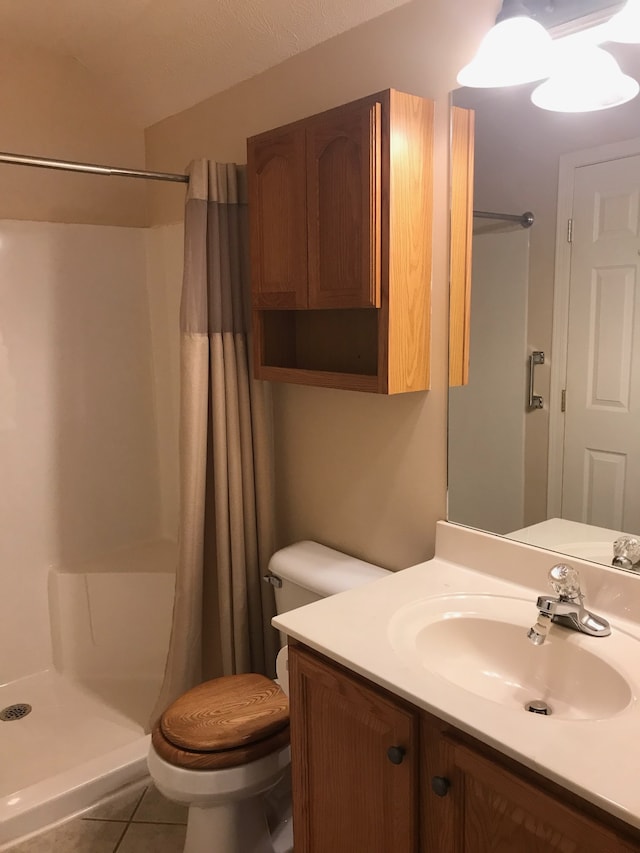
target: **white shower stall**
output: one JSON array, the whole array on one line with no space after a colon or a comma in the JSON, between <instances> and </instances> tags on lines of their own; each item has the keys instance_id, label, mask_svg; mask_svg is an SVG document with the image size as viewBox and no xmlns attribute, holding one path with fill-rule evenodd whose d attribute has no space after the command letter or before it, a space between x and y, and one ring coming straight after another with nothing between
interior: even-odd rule
<instances>
[{"instance_id":1,"label":"white shower stall","mask_svg":"<svg viewBox=\"0 0 640 853\"><path fill-rule=\"evenodd\" d=\"M146 774L147 724L162 678L170 628L174 586L178 505L178 311L182 261L182 224L154 229L4 220L0 222L0 650L0 718L0 780L0 845L85 807L107 793Z\"/></svg>"},{"instance_id":2,"label":"white shower stall","mask_svg":"<svg viewBox=\"0 0 640 853\"><path fill-rule=\"evenodd\" d=\"M504 533L518 529L524 525L525 471L525 434L527 371L527 319L529 264L529 232L525 228L495 227L491 230L474 234L471 308L470 363L469 383L449 390L448 519L480 529Z\"/></svg>"}]
</instances>

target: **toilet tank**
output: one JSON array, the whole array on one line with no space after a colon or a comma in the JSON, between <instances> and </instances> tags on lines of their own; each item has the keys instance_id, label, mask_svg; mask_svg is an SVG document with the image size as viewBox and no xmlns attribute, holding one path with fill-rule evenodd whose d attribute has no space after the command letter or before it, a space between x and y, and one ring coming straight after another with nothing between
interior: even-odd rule
<instances>
[{"instance_id":1,"label":"toilet tank","mask_svg":"<svg viewBox=\"0 0 640 853\"><path fill-rule=\"evenodd\" d=\"M269 563L269 571L273 578L277 613L283 613L326 597L361 585L388 575L389 571L340 552L313 541L301 541L275 552Z\"/></svg>"}]
</instances>

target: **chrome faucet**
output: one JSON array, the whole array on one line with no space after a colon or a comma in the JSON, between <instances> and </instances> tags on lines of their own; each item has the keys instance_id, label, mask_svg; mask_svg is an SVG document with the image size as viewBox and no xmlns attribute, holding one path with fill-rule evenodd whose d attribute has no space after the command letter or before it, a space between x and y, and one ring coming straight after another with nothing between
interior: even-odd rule
<instances>
[{"instance_id":1,"label":"chrome faucet","mask_svg":"<svg viewBox=\"0 0 640 853\"><path fill-rule=\"evenodd\" d=\"M552 623L556 623L568 628L593 636L607 636L612 632L608 621L586 609L583 604L584 596L580 588L579 573L572 567L565 564L557 564L549 572L549 581L558 597L542 596L537 598L538 617L537 622L529 629L527 636L534 645L541 645L545 641Z\"/></svg>"},{"instance_id":2,"label":"chrome faucet","mask_svg":"<svg viewBox=\"0 0 640 853\"><path fill-rule=\"evenodd\" d=\"M640 539L630 536L622 536L615 540L613 546L614 556L611 565L629 570L640 572Z\"/></svg>"}]
</instances>

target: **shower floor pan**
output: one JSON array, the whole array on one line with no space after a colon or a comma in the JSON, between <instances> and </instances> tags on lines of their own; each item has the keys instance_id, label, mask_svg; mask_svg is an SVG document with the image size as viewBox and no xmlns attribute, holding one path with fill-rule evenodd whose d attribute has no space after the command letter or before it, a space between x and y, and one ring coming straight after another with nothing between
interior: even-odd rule
<instances>
[{"instance_id":1,"label":"shower floor pan","mask_svg":"<svg viewBox=\"0 0 640 853\"><path fill-rule=\"evenodd\" d=\"M150 738L143 732L160 686L158 680L103 679L79 683L49 670L0 686L0 710L15 704L28 704L33 709L24 716L0 723L0 850L20 838L86 809L105 796L123 786L147 775L146 759Z\"/></svg>"}]
</instances>

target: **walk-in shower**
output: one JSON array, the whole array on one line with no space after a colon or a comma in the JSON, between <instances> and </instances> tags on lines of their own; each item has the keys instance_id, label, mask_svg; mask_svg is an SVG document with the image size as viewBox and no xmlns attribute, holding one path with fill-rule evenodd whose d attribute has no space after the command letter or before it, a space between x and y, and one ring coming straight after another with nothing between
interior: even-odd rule
<instances>
[{"instance_id":1,"label":"walk-in shower","mask_svg":"<svg viewBox=\"0 0 640 853\"><path fill-rule=\"evenodd\" d=\"M147 723L161 683L170 629L175 574L177 514L177 446L178 306L182 257L182 225L153 229L113 226L6 220L0 221L0 649L0 846L89 806L114 790L146 775ZM96 167L17 155L0 155L0 162L186 182L186 177Z\"/></svg>"}]
</instances>

